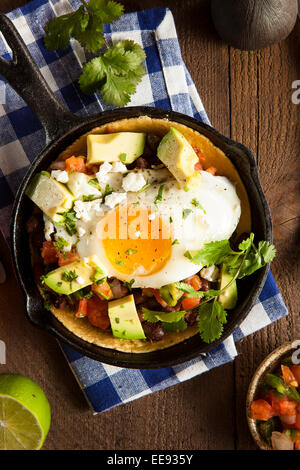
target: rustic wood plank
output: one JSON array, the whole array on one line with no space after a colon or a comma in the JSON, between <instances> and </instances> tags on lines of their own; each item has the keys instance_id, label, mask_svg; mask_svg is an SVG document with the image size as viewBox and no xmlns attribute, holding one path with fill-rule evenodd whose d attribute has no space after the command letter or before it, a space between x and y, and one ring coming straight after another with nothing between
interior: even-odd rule
<instances>
[{"instance_id":1,"label":"rustic wood plank","mask_svg":"<svg viewBox=\"0 0 300 470\"><path fill-rule=\"evenodd\" d=\"M261 182L269 202L273 218L274 232L274 239L278 252L272 268L275 279L291 314L287 317L244 340L239 346L241 354L235 362L236 378L236 397L237 449L250 449L255 448L249 436L245 418L245 397L252 374L263 358L277 346L299 335L299 235L299 211L300 207L299 180L299 155L300 134L299 109L291 101L291 84L300 74L298 58L300 50L297 39L300 29L299 24L288 40L283 43L253 54L251 67L241 67L241 63L247 56L251 58L251 53L231 52L235 59L231 61L232 69L237 71L231 82L232 118L233 137L250 145L257 153ZM245 111L245 101L241 99L242 95L247 97ZM239 71L243 72L239 78Z\"/></svg>"}]
</instances>

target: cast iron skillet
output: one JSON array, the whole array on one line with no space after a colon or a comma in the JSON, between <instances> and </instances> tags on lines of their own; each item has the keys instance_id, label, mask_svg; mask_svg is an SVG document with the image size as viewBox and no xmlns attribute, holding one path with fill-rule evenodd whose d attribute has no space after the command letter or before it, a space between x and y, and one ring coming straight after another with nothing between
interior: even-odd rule
<instances>
[{"instance_id":1,"label":"cast iron skillet","mask_svg":"<svg viewBox=\"0 0 300 470\"><path fill-rule=\"evenodd\" d=\"M207 136L215 145L223 150L237 168L248 193L251 205L253 228L258 240L272 241L271 215L259 181L254 157L250 150L240 144L227 139L211 127L185 115L171 111L146 107L131 107L104 112L84 118L78 117L67 110L55 97L37 68L20 36L6 16L0 14L0 29L13 52L13 61L0 60L0 73L29 105L41 122L46 132L46 147L34 161L19 188L14 205L11 229L11 239L14 264L18 279L25 296L27 317L34 324L48 331L81 353L99 361L121 367L138 368L156 368L174 365L194 358L213 349L233 332L241 322L245 319L260 293L267 275L267 266L245 280L239 283L239 301L237 307L228 314L228 322L220 339L210 344L203 343L198 335L164 350L140 354L126 353L100 347L84 341L69 331L50 313L44 309L43 302L33 278L27 234L25 225L33 209L33 204L25 194L26 189L34 174L46 169L59 153L83 134L95 127L124 118L133 118L144 115L154 118L164 118L183 124Z\"/></svg>"}]
</instances>

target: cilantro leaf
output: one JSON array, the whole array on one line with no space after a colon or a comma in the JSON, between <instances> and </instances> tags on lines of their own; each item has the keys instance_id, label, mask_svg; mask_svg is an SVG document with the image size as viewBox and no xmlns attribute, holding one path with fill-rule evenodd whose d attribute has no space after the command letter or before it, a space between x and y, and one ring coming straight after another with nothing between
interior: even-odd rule
<instances>
[{"instance_id":1,"label":"cilantro leaf","mask_svg":"<svg viewBox=\"0 0 300 470\"><path fill-rule=\"evenodd\" d=\"M62 216L62 219L58 222L55 223L59 226L63 226L67 232L70 236L74 235L77 231L76 224L77 218L76 220L76 215L74 210L71 210L61 213L58 214Z\"/></svg>"},{"instance_id":2,"label":"cilantro leaf","mask_svg":"<svg viewBox=\"0 0 300 470\"><path fill-rule=\"evenodd\" d=\"M164 184L159 187L158 193L154 202L154 204L157 204L161 202L162 201L162 197L164 188Z\"/></svg>"},{"instance_id":3,"label":"cilantro leaf","mask_svg":"<svg viewBox=\"0 0 300 470\"><path fill-rule=\"evenodd\" d=\"M78 10L55 18L49 21L45 27L46 34L44 39L45 41L45 46L50 50L61 49L63 50L67 48L71 37L76 35L80 35L83 31L84 32L89 22L89 18L83 5Z\"/></svg>"},{"instance_id":4,"label":"cilantro leaf","mask_svg":"<svg viewBox=\"0 0 300 470\"><path fill-rule=\"evenodd\" d=\"M199 311L198 329L202 340L207 343L211 343L212 342L220 337L223 331L223 325L227 322L226 315L227 315L221 303L217 301L213 301L215 302L206 303L200 306Z\"/></svg>"},{"instance_id":5,"label":"cilantro leaf","mask_svg":"<svg viewBox=\"0 0 300 470\"><path fill-rule=\"evenodd\" d=\"M185 310L176 312L162 312L150 310L144 307L142 307L142 311L144 320L150 322L155 322L159 321L167 323L175 323L179 322L183 318L186 313L186 311Z\"/></svg>"},{"instance_id":6,"label":"cilantro leaf","mask_svg":"<svg viewBox=\"0 0 300 470\"><path fill-rule=\"evenodd\" d=\"M120 41L107 49L100 57L94 58L83 67L82 74L79 79L79 83L81 88L84 93L92 93L99 90L107 104L112 104L116 106L125 106L130 100L130 96L135 93L137 85L146 71L142 63L145 58L145 54L142 47L132 41Z\"/></svg>"},{"instance_id":7,"label":"cilantro leaf","mask_svg":"<svg viewBox=\"0 0 300 470\"><path fill-rule=\"evenodd\" d=\"M63 237L59 236L57 241L52 244L58 248L60 252L64 252L64 248L70 245L70 243L66 241Z\"/></svg>"},{"instance_id":8,"label":"cilantro leaf","mask_svg":"<svg viewBox=\"0 0 300 470\"><path fill-rule=\"evenodd\" d=\"M169 332L173 332L177 333L185 330L187 327L188 326L184 319L182 319L177 322L172 323L162 322L162 327L164 331Z\"/></svg>"},{"instance_id":9,"label":"cilantro leaf","mask_svg":"<svg viewBox=\"0 0 300 470\"><path fill-rule=\"evenodd\" d=\"M125 287L127 287L131 293L133 286L133 285L135 281L135 279L131 279L130 282L125 282L123 283Z\"/></svg>"},{"instance_id":10,"label":"cilantro leaf","mask_svg":"<svg viewBox=\"0 0 300 470\"><path fill-rule=\"evenodd\" d=\"M228 240L221 240L223 241L218 241L206 243L203 249L196 252L187 252L183 255L191 260L195 264L202 264L207 266L216 265L220 264L224 259L227 256L231 253L234 253L231 248Z\"/></svg>"}]
</instances>

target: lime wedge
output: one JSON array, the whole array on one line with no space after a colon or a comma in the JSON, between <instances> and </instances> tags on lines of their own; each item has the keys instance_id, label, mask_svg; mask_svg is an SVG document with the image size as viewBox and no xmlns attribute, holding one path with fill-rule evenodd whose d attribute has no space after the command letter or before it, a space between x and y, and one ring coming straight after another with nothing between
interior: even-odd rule
<instances>
[{"instance_id":1,"label":"lime wedge","mask_svg":"<svg viewBox=\"0 0 300 470\"><path fill-rule=\"evenodd\" d=\"M0 450L37 450L41 448L44 442L50 427L51 416L49 403L42 389L34 382L28 378L20 375L12 374L2 374L0 377Z\"/></svg>"}]
</instances>

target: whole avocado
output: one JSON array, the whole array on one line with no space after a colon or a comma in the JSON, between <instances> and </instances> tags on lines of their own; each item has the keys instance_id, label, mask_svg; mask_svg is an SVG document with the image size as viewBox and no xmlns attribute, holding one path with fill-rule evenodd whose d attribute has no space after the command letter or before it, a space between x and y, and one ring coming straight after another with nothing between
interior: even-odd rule
<instances>
[{"instance_id":1,"label":"whole avocado","mask_svg":"<svg viewBox=\"0 0 300 470\"><path fill-rule=\"evenodd\" d=\"M230 45L238 49L245 50L254 50L263 48L279 42L283 40L290 34L294 27L297 19L298 7L297 0L211 0L211 12L213 21L216 29L221 38Z\"/></svg>"}]
</instances>

